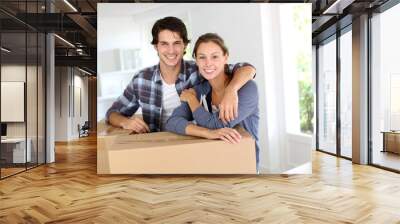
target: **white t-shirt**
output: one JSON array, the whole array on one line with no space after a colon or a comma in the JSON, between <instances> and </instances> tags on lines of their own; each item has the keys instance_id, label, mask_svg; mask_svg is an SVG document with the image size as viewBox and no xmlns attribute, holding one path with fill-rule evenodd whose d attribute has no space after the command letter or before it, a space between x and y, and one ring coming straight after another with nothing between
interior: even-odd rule
<instances>
[{"instance_id":1,"label":"white t-shirt","mask_svg":"<svg viewBox=\"0 0 400 224\"><path fill-rule=\"evenodd\" d=\"M161 76L162 82L162 113L161 130L164 131L165 129L165 125L168 119L171 115L174 109L178 107L181 104L179 96L176 89L175 84L167 84Z\"/></svg>"}]
</instances>

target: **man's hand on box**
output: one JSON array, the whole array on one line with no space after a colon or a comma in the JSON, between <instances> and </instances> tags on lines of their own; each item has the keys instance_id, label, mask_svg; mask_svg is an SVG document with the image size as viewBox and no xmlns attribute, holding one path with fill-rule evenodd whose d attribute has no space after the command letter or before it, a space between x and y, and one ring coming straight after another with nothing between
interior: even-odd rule
<instances>
[{"instance_id":1,"label":"man's hand on box","mask_svg":"<svg viewBox=\"0 0 400 224\"><path fill-rule=\"evenodd\" d=\"M222 129L209 130L207 134L207 138L210 139L220 139L226 142L234 144L240 142L241 136L235 129L229 128L220 128Z\"/></svg>"},{"instance_id":2,"label":"man's hand on box","mask_svg":"<svg viewBox=\"0 0 400 224\"><path fill-rule=\"evenodd\" d=\"M148 126L144 121L142 118L136 117L132 117L122 123L121 125L123 129L131 130L137 133L145 133L150 132L150 130Z\"/></svg>"},{"instance_id":3,"label":"man's hand on box","mask_svg":"<svg viewBox=\"0 0 400 224\"><path fill-rule=\"evenodd\" d=\"M225 124L230 121L234 120L238 115L238 96L237 91L227 88L225 91L223 98L219 106L219 117Z\"/></svg>"}]
</instances>

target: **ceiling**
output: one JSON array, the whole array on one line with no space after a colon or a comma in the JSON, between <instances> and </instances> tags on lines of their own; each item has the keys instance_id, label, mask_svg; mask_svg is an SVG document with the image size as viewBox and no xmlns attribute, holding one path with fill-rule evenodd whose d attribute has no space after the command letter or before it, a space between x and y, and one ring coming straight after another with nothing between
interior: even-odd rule
<instances>
[{"instance_id":1,"label":"ceiling","mask_svg":"<svg viewBox=\"0 0 400 224\"><path fill-rule=\"evenodd\" d=\"M97 17L97 3L122 3L155 2L159 3L171 1L105 0L47 0L47 8L45 0L23 1L19 0L0 0L0 22L1 26L3 43L8 42L13 43L11 47L22 50L25 49L17 46L25 46L25 38L23 38L26 28L31 31L48 32L55 32L59 37L55 38L56 65L65 66L79 66L96 74L96 57ZM351 18L367 10L373 10L389 0L295 0L239 1L233 1L234 2L258 2L281 3L285 2L298 3L312 3L312 35L314 44L335 33L337 28L343 27L351 23ZM31 52L31 48L35 48L36 44L32 43L28 45L27 51ZM201 2L200 1L186 1L184 2ZM153 7L150 3L148 9ZM70 43L67 43L61 39L63 39ZM49 13L51 8L52 13Z\"/></svg>"},{"instance_id":2,"label":"ceiling","mask_svg":"<svg viewBox=\"0 0 400 224\"><path fill-rule=\"evenodd\" d=\"M345 27L351 24L353 17L356 17L364 13L373 12L381 6L392 0L312 0L313 5L312 26L312 32L313 44L317 44L326 39Z\"/></svg>"}]
</instances>

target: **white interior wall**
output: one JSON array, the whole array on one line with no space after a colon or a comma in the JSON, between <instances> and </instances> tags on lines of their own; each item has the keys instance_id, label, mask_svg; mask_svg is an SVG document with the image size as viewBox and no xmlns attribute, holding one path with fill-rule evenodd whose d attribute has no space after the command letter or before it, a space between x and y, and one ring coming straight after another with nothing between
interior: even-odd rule
<instances>
[{"instance_id":1,"label":"white interior wall","mask_svg":"<svg viewBox=\"0 0 400 224\"><path fill-rule=\"evenodd\" d=\"M104 17L100 16L102 17L98 17L98 40L98 73L101 74L108 72L117 71L122 70L123 57L121 49L136 49L141 47L141 37L140 28L138 24L137 25L131 16L120 16L116 18Z\"/></svg>"},{"instance_id":2,"label":"white interior wall","mask_svg":"<svg viewBox=\"0 0 400 224\"><path fill-rule=\"evenodd\" d=\"M263 76L263 53L260 45L262 42L262 37L260 19L260 4L252 4L244 5L247 7L240 7L236 4L215 4L211 7L205 4L200 4L192 8L187 12L190 16L190 25L191 25L193 45L200 35L205 33L212 32L219 34L224 39L225 43L228 48L230 53L229 58L229 63L244 62L251 62L257 69L259 76ZM225 16L222 12L229 12L231 16ZM242 15L246 13L246 17ZM237 26L233 24L241 24Z\"/></svg>"},{"instance_id":3,"label":"white interior wall","mask_svg":"<svg viewBox=\"0 0 400 224\"><path fill-rule=\"evenodd\" d=\"M74 105L72 116L71 132L72 138L77 138L79 137L78 128L78 123L81 127L85 122L86 121L88 121L88 105L89 105L87 100L88 98L88 80L87 76L81 76L78 70L75 69L74 74L74 93L73 91L74 96L72 96L74 100L74 102L70 104Z\"/></svg>"},{"instance_id":4,"label":"white interior wall","mask_svg":"<svg viewBox=\"0 0 400 224\"><path fill-rule=\"evenodd\" d=\"M78 128L78 124L83 125L88 119L88 78L83 76L79 70L68 67L56 67L55 96L55 122L56 126L55 141L68 141L79 137ZM80 102L76 102L79 100L78 93L79 88L81 93ZM79 113L79 104L82 108L82 114Z\"/></svg>"},{"instance_id":5,"label":"white interior wall","mask_svg":"<svg viewBox=\"0 0 400 224\"><path fill-rule=\"evenodd\" d=\"M104 119L105 113L115 100L119 96L120 92L115 93L115 90L124 89L129 81L130 81L135 71L118 72L122 70L123 59L122 52L123 49L136 49L141 47L141 39L140 26L136 23L131 14L135 11L133 7L127 7L133 10L129 10L121 4L111 4L103 3L98 5L98 13L102 16L98 16L98 51L97 58L98 80L97 96L98 96L97 116L98 120ZM146 6L139 4L146 8L154 4L146 4Z\"/></svg>"},{"instance_id":6,"label":"white interior wall","mask_svg":"<svg viewBox=\"0 0 400 224\"><path fill-rule=\"evenodd\" d=\"M1 80L4 81L11 81L26 82L25 77L26 73L26 69L30 72L34 69L31 66L25 67L25 65L20 65L17 64L13 65L2 65L1 68ZM7 122L7 136L10 137L24 137L25 135L25 122ZM2 108L2 110L6 109L8 108Z\"/></svg>"},{"instance_id":7,"label":"white interior wall","mask_svg":"<svg viewBox=\"0 0 400 224\"><path fill-rule=\"evenodd\" d=\"M36 154L38 149L39 157L39 163L44 163L44 143L43 139L44 131L43 111L44 105L44 92L42 79L45 75L41 76L42 72L41 67L20 65L20 64L7 64L1 66L2 81L22 82L26 83L26 112L27 117L26 122L7 122L7 137L16 137L18 138L25 137L25 132L31 144L30 146L33 161L36 161ZM1 108L9 113L13 113L12 108ZM25 109L23 105L20 109L23 114ZM36 76L37 71L39 75L37 81ZM27 82L25 82L26 74L28 79ZM2 95L2 97L8 97L3 95ZM37 96L37 90L39 91ZM23 91L20 93L24 94Z\"/></svg>"},{"instance_id":8,"label":"white interior wall","mask_svg":"<svg viewBox=\"0 0 400 224\"><path fill-rule=\"evenodd\" d=\"M82 96L81 94L82 104L82 115L80 118L81 125L82 124L84 124L84 122L89 120L89 83L89 78L86 76L80 76L81 82Z\"/></svg>"},{"instance_id":9,"label":"white interior wall","mask_svg":"<svg viewBox=\"0 0 400 224\"><path fill-rule=\"evenodd\" d=\"M25 82L26 69L25 65L2 65L1 68L1 77L2 81L20 81ZM28 70L32 69L33 68L28 66Z\"/></svg>"},{"instance_id":10,"label":"white interior wall","mask_svg":"<svg viewBox=\"0 0 400 224\"><path fill-rule=\"evenodd\" d=\"M68 67L56 67L55 70L55 141L68 141L68 115L69 117L68 108L68 99L69 101L68 90L69 81L68 72Z\"/></svg>"}]
</instances>

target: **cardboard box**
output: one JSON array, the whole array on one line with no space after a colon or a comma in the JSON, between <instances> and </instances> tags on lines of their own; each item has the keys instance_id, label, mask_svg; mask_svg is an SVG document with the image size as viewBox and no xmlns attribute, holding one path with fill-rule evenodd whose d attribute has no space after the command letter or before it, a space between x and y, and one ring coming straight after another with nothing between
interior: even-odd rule
<instances>
[{"instance_id":1,"label":"cardboard box","mask_svg":"<svg viewBox=\"0 0 400 224\"><path fill-rule=\"evenodd\" d=\"M400 154L400 132L383 132L384 142L384 151L389 152Z\"/></svg>"},{"instance_id":2,"label":"cardboard box","mask_svg":"<svg viewBox=\"0 0 400 224\"><path fill-rule=\"evenodd\" d=\"M112 127L98 122L97 157L97 173L100 174L256 174L255 141L249 134L242 129L238 129L242 136L240 143L236 144L232 144L219 140L211 140L188 136L183 136L168 132L164 132L130 135L128 131Z\"/></svg>"}]
</instances>

